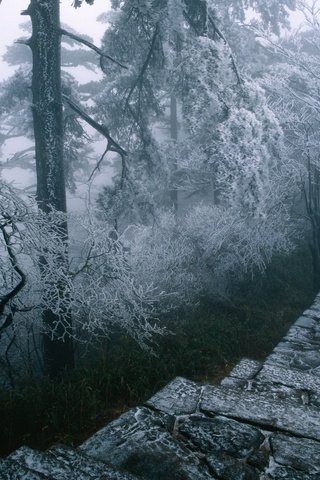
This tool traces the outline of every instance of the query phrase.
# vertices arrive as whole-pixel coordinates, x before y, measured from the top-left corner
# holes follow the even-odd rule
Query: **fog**
[[[21,12],[28,7],[29,0],[21,0],[17,2],[4,0],[0,7],[0,17],[1,21],[0,38],[0,80],[5,80],[13,74],[16,68],[8,65],[2,58],[8,46],[26,33],[20,28],[29,18],[25,16],[21,16]],[[91,5],[84,3],[80,9],[74,9],[71,0],[61,1],[61,21],[80,33],[91,36],[97,46],[106,28],[105,24],[97,21],[97,17],[110,8],[110,2],[100,0]],[[6,168],[5,165],[16,152],[30,146],[30,141],[24,138],[16,138],[3,144],[0,171],[0,175],[4,180],[13,184],[18,188],[28,188],[36,184],[35,172],[29,169],[21,168]],[[85,178],[82,183],[78,183],[76,194],[68,194],[68,210],[74,210],[84,206],[89,195]],[[102,77],[98,66],[95,73],[82,67],[67,69],[80,83],[85,83]],[[99,187],[111,181],[112,169],[105,164],[90,187],[90,194],[94,197]],[[105,142],[97,141],[93,147],[98,160],[105,147]]]

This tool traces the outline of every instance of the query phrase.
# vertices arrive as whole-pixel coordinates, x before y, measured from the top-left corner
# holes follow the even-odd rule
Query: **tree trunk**
[[[59,0],[31,0],[28,10],[24,14],[30,15],[32,24],[32,36],[29,43],[32,51],[33,60],[32,87],[33,103],[32,107],[34,127],[36,166],[37,178],[37,200],[40,209],[48,215],[52,209],[66,213],[66,194],[63,153],[63,118],[61,88],[61,44]],[[55,331],[55,336],[45,335],[43,340],[45,372],[50,375],[56,375],[66,368],[74,366],[71,313],[70,311],[63,312],[64,326],[59,321],[59,317],[50,310],[43,312],[43,323],[46,330],[50,332]],[[68,237],[67,222],[62,226],[61,233],[65,247],[65,254],[61,255],[58,267],[68,271]],[[64,294],[65,286],[62,281],[58,288],[60,292]],[[42,258],[42,268],[45,264],[46,260]]]
[[[171,93],[170,100],[170,136],[172,140],[177,141],[178,137],[178,122],[177,103],[177,99],[175,95]],[[172,185],[170,193],[171,202],[174,209],[176,217],[178,213],[178,192],[177,187],[173,186]],[[173,173],[174,178],[177,171],[177,163],[176,162],[172,165]]]

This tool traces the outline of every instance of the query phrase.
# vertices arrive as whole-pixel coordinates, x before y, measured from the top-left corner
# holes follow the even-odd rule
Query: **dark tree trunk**
[[[30,42],[33,59],[32,87],[33,103],[32,107],[33,115],[37,179],[37,200],[41,210],[48,214],[53,209],[66,213],[66,194],[63,153],[63,118],[61,88],[61,42],[59,0],[32,0],[25,14],[30,15],[32,24],[32,35]],[[43,340],[45,372],[53,377],[65,369],[74,365],[71,312],[64,311],[64,327],[54,312],[48,310],[43,313],[44,327],[49,331],[55,331],[55,338],[45,335]],[[61,228],[61,233],[65,246],[65,252],[59,260],[59,267],[68,270],[68,258],[67,251],[68,237],[67,222]],[[65,285],[62,281],[58,288],[61,293],[66,289]],[[45,266],[46,258],[42,258],[42,266]]]
[[[171,93],[170,100],[170,136],[172,140],[177,141],[178,139],[178,120],[177,103],[177,99],[175,95]],[[176,216],[178,213],[178,191],[176,186],[172,186],[170,192],[171,202],[174,209]],[[172,166],[174,177],[175,177],[177,170],[177,166],[178,168],[176,161]]]

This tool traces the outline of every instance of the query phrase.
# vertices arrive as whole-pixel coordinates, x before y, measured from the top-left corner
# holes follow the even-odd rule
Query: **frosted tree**
[[[114,127],[117,138],[121,138],[129,154],[121,165],[113,187],[104,189],[99,201],[105,212],[105,218],[116,225],[120,232],[130,223],[140,224],[139,235],[145,230],[147,246],[157,244],[148,225],[152,224],[154,236],[162,238],[161,229],[167,232],[167,239],[180,238],[179,231],[188,239],[194,270],[186,268],[185,272],[189,279],[202,269],[208,279],[227,277],[233,269],[243,273],[257,265],[263,269],[274,251],[286,251],[290,250],[288,203],[286,199],[290,194],[284,162],[283,147],[283,136],[280,124],[268,105],[264,92],[258,84],[246,77],[240,69],[223,28],[223,21],[243,18],[245,5],[241,2],[196,2],[170,1],[155,5],[149,2],[114,2],[115,11],[105,17],[110,25],[104,37],[104,43],[119,61],[130,65],[129,70],[118,72],[114,70],[104,83],[104,89],[97,99],[96,114]],[[276,30],[279,25],[273,14],[286,17],[285,5],[293,6],[291,2],[273,4],[268,15],[262,3],[253,2],[263,23]],[[177,221],[175,228],[170,215],[162,210],[174,209]],[[229,219],[230,227],[216,219],[221,215]],[[154,247],[162,259],[163,271],[166,255]],[[213,229],[200,228],[198,218]],[[221,238],[217,231],[220,227],[224,233]],[[202,285],[210,283],[204,277]],[[201,231],[201,241],[197,231]]]
[[[320,36],[319,25],[319,1],[299,2],[299,9],[304,13],[307,28],[289,37],[278,42],[272,42],[259,32],[274,57],[274,63],[270,65],[269,73],[263,78],[263,83],[272,96],[274,107],[282,124],[284,131],[291,164],[293,165],[300,183],[304,200],[304,210],[300,207],[299,212],[309,219],[310,229],[310,246],[313,262],[314,290],[318,291],[320,283],[320,189],[319,176],[320,172],[319,155],[319,115],[318,84],[320,76],[320,62],[318,46]]]
[[[0,310],[0,363],[7,369],[13,384],[14,378],[10,365],[21,368],[20,362],[30,358],[34,361],[27,365],[30,371],[46,368],[45,360],[39,360],[40,343],[39,333],[45,338],[63,340],[68,337],[87,344],[98,338],[104,338],[116,329],[120,328],[131,336],[144,348],[152,349],[153,335],[166,332],[159,325],[158,318],[164,307],[166,295],[154,287],[150,278],[142,283],[139,274],[124,245],[124,239],[111,232],[108,226],[99,222],[88,213],[83,217],[77,217],[77,222],[85,233],[85,241],[71,239],[78,253],[67,263],[64,233],[67,219],[66,214],[52,210],[49,214],[39,210],[34,198],[14,189],[5,183],[0,181],[0,247],[1,251]],[[41,318],[49,311],[55,315],[55,323],[51,325],[41,322]],[[72,311],[73,327],[71,331],[69,317],[65,313]]]
[[[22,150],[17,150],[14,155],[6,159],[6,168],[18,167],[34,171],[34,157],[32,112],[30,108],[31,98],[30,86],[31,82],[32,61],[31,52],[24,44],[26,37],[24,37],[8,47],[4,59],[9,65],[18,67],[16,73],[7,80],[0,83],[0,110],[1,130],[0,137],[2,146],[7,141],[23,137],[29,139],[31,144]],[[90,155],[90,139],[75,113],[68,108],[63,111],[63,122],[66,181],[69,189],[75,190],[75,177],[78,172],[88,171],[88,159]],[[79,103],[81,99],[89,94],[87,85],[80,86],[73,76],[64,69],[81,65],[90,70],[97,68],[97,56],[90,49],[80,48],[75,40],[65,36],[62,39],[62,92],[70,96],[74,102]],[[22,28],[30,35],[31,27],[30,23],[25,23]],[[87,36],[85,40],[92,41]]]
[[[32,26],[32,37],[24,42],[30,47],[32,54],[32,80],[31,84],[32,98],[32,111],[34,135],[37,182],[37,190],[36,195],[38,208],[49,218],[54,212],[62,215],[66,213],[66,188],[63,139],[63,97],[70,108],[100,130],[115,150],[117,144],[113,142],[106,127],[102,127],[92,121],[89,116],[84,115],[81,109],[67,95],[63,95],[61,85],[61,36],[65,35],[78,40],[97,52],[102,56],[110,58],[89,42],[61,28],[60,23],[59,0],[31,0],[29,6],[22,14],[30,17]],[[55,375],[67,367],[74,365],[71,305],[63,301],[59,315],[52,306],[42,310],[42,320],[46,331],[55,332],[54,336],[44,335],[43,340],[45,371],[51,375]],[[64,247],[55,258],[55,269],[64,273],[60,279],[52,278],[51,287],[62,298],[68,298],[68,231],[66,217],[61,223],[58,230],[60,239]],[[44,272],[48,266],[49,259],[44,255],[39,259],[41,268]],[[60,321],[63,314],[64,322]]]

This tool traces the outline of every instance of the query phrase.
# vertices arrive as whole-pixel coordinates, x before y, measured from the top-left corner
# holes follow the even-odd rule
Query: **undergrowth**
[[[231,294],[232,301],[217,303],[205,299],[195,313],[184,314],[183,318],[172,320],[174,334],[161,339],[154,357],[140,350],[129,337],[118,335],[94,350],[81,362],[76,370],[57,379],[26,379],[16,390],[0,390],[1,425],[0,430],[0,454],[4,455],[23,444],[42,449],[55,442],[63,442],[69,445],[78,444],[107,422],[132,406],[142,402],[177,375],[200,381],[215,382],[225,375],[240,358],[245,356],[261,360],[268,354],[298,316],[313,300],[309,253],[301,249],[289,258],[276,257],[264,275],[258,274],[248,279]]]

